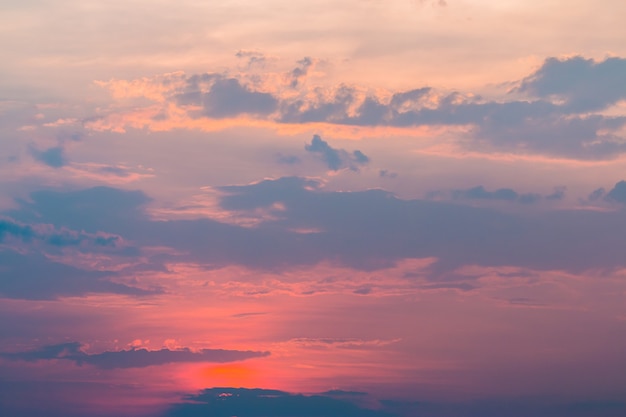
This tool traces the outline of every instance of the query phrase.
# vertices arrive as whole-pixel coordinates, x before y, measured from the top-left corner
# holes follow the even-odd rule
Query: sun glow
[[[199,374],[203,384],[207,386],[220,386],[243,387],[253,387],[260,386],[261,380],[258,370],[252,367],[240,364],[223,364],[225,365],[210,366],[201,368]]]

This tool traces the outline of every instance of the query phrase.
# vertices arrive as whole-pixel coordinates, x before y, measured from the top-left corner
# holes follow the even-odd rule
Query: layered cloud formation
[[[226,212],[243,213],[267,212],[270,216],[255,227],[226,223],[208,218],[189,220],[153,220],[142,208],[151,199],[142,193],[102,187],[70,192],[49,191],[36,193],[19,209],[5,213],[18,220],[7,218],[1,222],[2,236],[17,237],[31,246],[31,254],[19,254],[7,248],[0,253],[5,259],[0,289],[7,297],[44,298],[90,292],[112,292],[138,295],[152,293],[155,289],[141,289],[115,283],[108,279],[136,273],[136,264],[130,264],[126,270],[86,270],[45,258],[46,246],[75,248],[95,254],[135,256],[153,246],[164,248],[144,260],[144,268],[160,270],[166,261],[193,262],[212,268],[234,264],[268,270],[329,262],[362,270],[388,268],[405,259],[433,258],[432,279],[445,279],[446,275],[465,265],[526,267],[533,269],[578,272],[597,270],[614,270],[626,267],[620,243],[625,235],[622,209],[607,211],[540,211],[531,215],[501,212],[491,207],[460,205],[455,201],[500,201],[527,204],[562,199],[562,188],[549,195],[520,194],[511,189],[488,191],[480,186],[464,190],[452,190],[450,201],[424,199],[404,200],[381,190],[346,192],[325,191],[319,181],[296,177],[286,177],[247,185],[218,187],[220,209]],[[606,202],[621,203],[623,180],[605,195]],[[134,245],[116,249],[121,241]],[[35,219],[49,226],[28,224]],[[45,243],[44,247],[32,246],[39,241]],[[321,143],[317,136],[312,143]]]
[[[145,97],[160,103],[146,109],[152,120],[143,119],[141,114],[111,114],[87,124],[95,129],[120,129],[143,126],[157,130],[181,127],[184,123],[182,117],[193,120],[250,117],[278,124],[305,124],[320,123],[343,126],[411,128],[431,126],[464,127],[468,130],[457,139],[462,147],[490,151],[519,152],[577,159],[603,159],[616,157],[624,152],[624,115],[609,115],[604,111],[626,98],[624,90],[612,86],[626,84],[623,69],[626,61],[621,58],[608,58],[602,61],[595,61],[577,56],[564,59],[548,58],[536,72],[516,82],[508,95],[489,100],[471,92],[444,92],[427,86],[394,93],[372,94],[365,87],[344,85],[329,89],[301,86],[285,77],[285,85],[271,83],[271,78],[258,82],[215,73],[208,73],[188,76],[180,73],[133,81],[112,80],[102,84],[119,97]],[[299,78],[307,73],[297,67]]]

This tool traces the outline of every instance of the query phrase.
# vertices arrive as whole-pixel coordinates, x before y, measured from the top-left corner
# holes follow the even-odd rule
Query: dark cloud
[[[457,190],[453,191],[453,197],[457,199],[486,199],[495,200],[516,201],[519,196],[514,190],[506,188],[496,190],[492,192],[488,191],[487,192],[483,186],[479,186],[465,190]]]
[[[563,269],[573,271],[623,266],[626,253],[615,242],[623,242],[626,229],[620,212],[572,211],[563,210],[543,211],[524,216],[480,207],[470,207],[444,202],[421,200],[401,200],[381,190],[371,190],[359,192],[327,192],[305,185],[304,179],[284,178],[276,181],[264,181],[254,185],[230,187],[222,202],[224,209],[252,210],[279,202],[285,208],[271,225],[273,231],[278,225],[285,229],[308,228],[319,230],[316,234],[299,236],[294,241],[308,254],[307,259],[330,259],[352,267],[368,269],[388,266],[403,258],[435,256],[439,260],[433,271],[448,271],[465,264],[522,266],[537,269]],[[515,192],[516,202],[521,196]]]
[[[204,108],[203,112],[207,116],[219,118],[237,116],[241,114],[266,115],[273,113],[276,109],[278,101],[275,97],[268,93],[252,91],[247,87],[242,85],[237,79],[230,78],[216,80],[211,87],[208,93],[204,94],[202,103]]]
[[[187,398],[190,402],[177,405],[171,408],[163,417],[197,417],[209,415],[213,417],[313,417],[392,417],[395,415],[382,410],[375,410],[362,407],[348,400],[346,395],[339,399],[337,395],[309,395],[293,394],[277,390],[234,388],[212,388]]]
[[[99,168],[97,171],[106,174],[111,174],[115,176],[123,178],[127,177],[133,172],[126,168],[117,166],[106,166]]]
[[[116,351],[107,351],[96,354],[87,354],[81,349],[82,345],[77,342],[72,342],[55,345],[45,346],[39,349],[25,352],[0,353],[0,357],[9,360],[34,361],[59,359],[73,361],[79,365],[86,364],[92,365],[102,369],[131,368],[139,368],[176,363],[214,362],[221,363],[238,361],[258,357],[268,356],[270,352],[261,352],[215,349],[204,349],[197,351],[192,351],[188,349],[170,350],[165,348],[158,350],[150,351],[144,348]]]
[[[111,293],[135,296],[143,296],[156,293],[154,290],[146,290],[110,281],[119,274],[112,271],[86,270],[53,261],[42,255],[34,253],[24,254],[10,250],[0,250],[0,295],[10,298],[38,300],[51,299],[66,296],[80,296],[92,293]]]
[[[37,217],[39,221],[89,232],[100,231],[118,235],[138,246],[172,247],[175,251],[160,258],[151,258],[153,263],[177,260],[215,267],[237,264],[253,268],[276,270],[295,266],[314,265],[323,261],[364,270],[386,268],[403,259],[433,257],[438,259],[427,276],[440,277],[463,265],[518,266],[530,269],[580,271],[626,267],[626,225],[621,211],[543,210],[524,214],[508,213],[485,207],[474,207],[448,201],[404,200],[382,190],[351,192],[325,192],[317,181],[295,177],[287,177],[248,185],[220,187],[222,209],[243,212],[263,209],[272,213],[272,218],[253,228],[223,223],[209,219],[155,221],[141,210],[147,198],[143,194],[105,188],[100,188],[71,192],[49,192],[37,194],[12,216]],[[309,228],[318,232],[306,234],[295,231]]]
[[[420,100],[428,95],[433,90],[429,87],[425,87],[423,88],[415,89],[404,92],[396,93],[393,95],[390,101],[390,107],[394,109],[399,110],[405,105],[409,104],[410,105],[417,102],[420,102]]]
[[[534,193],[520,194],[509,188],[503,188],[492,191],[488,191],[482,186],[477,186],[472,188],[463,190],[453,190],[452,195],[453,199],[466,199],[489,200],[497,200],[513,202],[518,202],[524,204],[531,204],[541,200],[542,196]]]
[[[219,190],[225,194],[220,203],[221,207],[227,210],[251,210],[262,207],[266,207],[278,202],[280,203],[289,201],[295,198],[306,197],[308,190],[320,188],[320,184],[315,180],[298,177],[283,177],[278,179],[258,182],[251,186],[225,186],[219,187]]]
[[[581,203],[586,204],[592,203],[596,204],[601,201],[611,203],[622,204],[626,204],[626,181],[622,180],[618,182],[607,192],[605,188],[601,187],[593,191],[588,195],[587,199],[581,199]]]
[[[355,90],[347,86],[340,86],[334,93],[333,97],[329,99],[321,95],[315,101],[299,99],[292,101],[282,101],[280,107],[280,115],[277,121],[285,123],[309,123],[316,122],[339,123],[344,123],[348,116],[348,110],[350,106],[355,100]]]
[[[31,147],[30,150],[31,155],[38,161],[48,166],[55,168],[60,168],[68,164],[64,148],[60,146],[56,146],[42,151],[34,147]]]
[[[364,153],[359,150],[355,150],[354,152],[353,150],[352,156],[355,162],[359,164],[366,164],[370,162],[370,158],[365,155]]]
[[[313,60],[309,57],[305,57],[297,62],[298,66],[291,71],[290,76],[291,81],[290,84],[291,87],[294,88],[298,87],[302,79],[306,77],[310,68],[311,68],[313,64]]]
[[[565,196],[565,195],[567,188],[564,186],[557,186],[559,187],[555,187],[554,191],[550,194],[545,196],[546,200],[562,200]]]
[[[142,191],[128,191],[102,186],[77,191],[61,192],[53,190],[42,190],[31,193],[29,200],[18,200],[19,210],[10,210],[4,214],[18,221],[26,223],[47,223],[89,233],[96,233],[103,231],[118,235],[122,234],[117,232],[127,232],[135,220],[146,217],[142,207],[151,200]]]
[[[595,160],[612,158],[626,151],[626,144],[623,139],[614,133],[626,124],[626,117],[611,117],[600,115],[578,116],[547,113],[543,115],[530,117],[525,119],[508,123],[504,120],[499,120],[500,115],[494,114],[486,116],[484,120],[478,123],[474,134],[475,144],[486,146],[489,149],[522,151],[578,159],[590,159]]]
[[[0,243],[8,235],[14,236],[27,241],[35,237],[36,233],[32,227],[15,222],[10,219],[4,219],[0,218]]]
[[[267,58],[262,52],[250,50],[238,50],[235,55],[238,58],[247,59],[247,67],[250,68],[255,66],[259,66],[263,67],[267,61]]]
[[[126,273],[122,271],[96,270],[86,269],[53,260],[54,255],[82,253],[93,255],[132,257],[140,255],[140,249],[124,240],[119,233],[105,233],[100,230],[125,230],[115,227],[120,221],[124,223],[143,214],[137,210],[147,199],[143,194],[99,187],[88,190],[65,193],[61,196],[53,191],[34,192],[29,201],[20,201],[20,209],[12,211],[13,217],[0,218],[0,242],[3,246],[0,250],[0,295],[11,298],[40,299],[53,299],[65,296],[80,296],[91,293],[112,293],[135,296],[154,294],[158,290],[148,290],[134,287],[111,281]],[[45,219],[42,223],[42,214]]]
[[[600,62],[578,56],[563,59],[553,58],[548,58],[536,72],[522,81],[518,91],[540,97],[554,98],[565,101],[564,108],[570,112],[580,113],[601,110],[621,100],[626,99],[626,59],[613,57]]]
[[[342,167],[343,163],[342,159],[339,154],[338,150],[334,149],[326,142],[322,140],[320,136],[314,135],[310,144],[305,145],[305,149],[309,152],[315,153],[319,154],[327,165],[329,169],[336,171]]]
[[[222,118],[235,117],[244,114],[259,116],[266,116],[274,112],[278,105],[278,99],[269,93],[255,91],[235,78],[231,78],[218,74],[206,74],[194,75],[187,78],[185,87],[181,90],[175,92],[172,98],[181,105],[190,105],[203,107],[199,112],[195,110],[191,112],[191,116],[198,117]]]
[[[363,287],[361,287],[353,291],[354,294],[365,295],[371,294],[373,290],[371,287],[365,286]]]
[[[279,121],[291,123],[321,122],[361,126],[390,126],[399,127],[443,125],[454,126],[466,125],[473,126],[470,136],[472,149],[491,150],[519,151],[582,159],[607,159],[626,151],[624,141],[617,133],[626,123],[626,117],[584,113],[576,114],[562,104],[556,104],[546,99],[509,101],[485,101],[479,96],[466,97],[458,93],[453,93],[446,96],[438,96],[428,87],[397,93],[386,101],[371,95],[360,100],[353,88],[342,86],[331,99],[323,97],[311,102],[300,100],[281,103]]]
[[[360,165],[366,165],[371,161],[361,150],[356,150],[350,153],[342,149],[336,149],[332,147],[318,135],[314,135],[310,144],[305,144],[305,150],[312,153],[318,154],[329,168],[334,171],[344,168],[348,168],[355,171],[358,171]]]
[[[62,247],[84,246],[114,248],[122,242],[119,236],[103,234],[93,234],[65,229],[58,230],[48,225],[37,224],[33,225],[25,224],[18,222],[8,218],[0,218],[0,244],[6,236],[12,236],[17,238],[26,242],[37,240],[53,246]]]
[[[615,184],[615,186],[606,194],[605,199],[608,201],[620,203],[626,203],[626,181],[622,180]]]
[[[384,169],[379,171],[379,177],[384,178],[397,178],[398,174],[387,169]]]
[[[462,201],[465,200],[475,200],[513,202],[523,204],[533,204],[545,199],[549,201],[560,200],[564,198],[566,189],[565,187],[556,187],[552,193],[544,196],[537,193],[520,193],[510,188],[502,188],[491,191],[487,190],[484,186],[481,185],[466,189],[458,189],[450,191],[433,191],[427,194],[425,198],[432,199],[449,199]]]
[[[609,159],[626,152],[626,146],[621,130],[626,124],[625,115],[610,116],[598,112],[626,98],[626,59],[611,58],[598,62],[579,57],[564,59],[548,58],[539,70],[517,83],[516,93],[528,98],[489,100],[475,94],[454,92],[448,94],[435,91],[427,86],[394,93],[391,97],[367,94],[356,86],[340,85],[331,92],[317,89],[283,97],[277,93],[256,91],[253,83],[223,74],[201,74],[185,77],[185,88],[179,88],[169,97],[182,105],[194,105],[189,110],[191,117],[225,118],[246,114],[258,117],[268,117],[279,123],[326,123],[356,126],[380,126],[403,127],[426,126],[467,126],[472,129],[460,138],[459,143],[474,150],[517,152],[581,159]],[[288,73],[288,83],[297,90],[315,61],[306,57],[298,62],[298,66]],[[237,56],[262,61],[264,56],[251,52],[240,52]]]
[[[606,190],[603,188],[598,188],[589,194],[588,199],[588,201],[593,202],[598,200],[606,194]]]

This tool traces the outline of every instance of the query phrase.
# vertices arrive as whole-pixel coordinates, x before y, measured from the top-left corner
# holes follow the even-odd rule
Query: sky
[[[221,1],[171,0],[5,0],[0,3],[0,269],[0,414],[20,417],[611,417],[626,416],[626,42],[626,4],[621,0],[546,0],[539,3],[519,0],[225,0]]]

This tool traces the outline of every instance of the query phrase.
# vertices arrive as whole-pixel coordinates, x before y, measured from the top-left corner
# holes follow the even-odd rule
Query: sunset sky
[[[0,416],[23,417],[620,417],[626,416],[626,1],[620,0],[298,0],[176,0],[3,0],[0,7]]]

